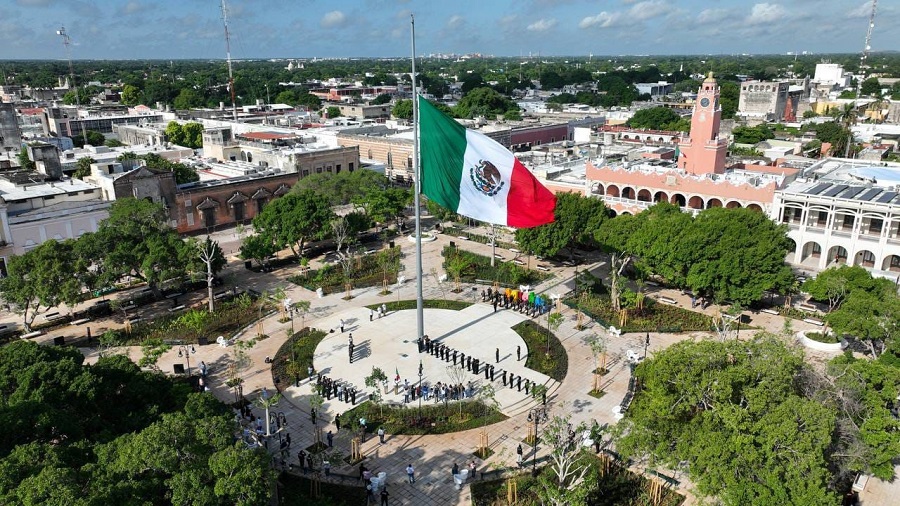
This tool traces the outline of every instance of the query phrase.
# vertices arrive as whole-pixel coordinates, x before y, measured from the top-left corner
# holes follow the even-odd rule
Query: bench
[[[468,240],[468,237],[464,236],[458,236],[457,238],[461,240]]]
[[[165,298],[168,299],[173,299],[179,297],[183,295],[183,293],[177,292],[179,293],[174,293],[166,296]]]
[[[779,314],[776,310],[768,308],[764,309],[762,309],[761,312],[772,315],[777,315]]]
[[[169,312],[172,313],[185,309],[185,305],[182,304],[172,308],[168,309]]]
[[[817,312],[818,308],[810,304],[802,303],[798,305],[799,309],[811,312]]]
[[[231,293],[230,291],[221,291],[223,292],[216,293],[214,296],[214,300],[218,300],[225,297],[229,296]]]
[[[656,298],[661,302],[667,303],[669,304],[674,305],[678,304],[676,300],[669,297],[663,296]]]
[[[225,337],[221,335],[217,337],[216,342],[222,347],[228,347],[231,343],[229,340],[225,339]]]
[[[646,281],[646,285],[650,286],[659,287],[659,285],[657,282],[651,281]]]
[[[53,312],[51,313],[47,313],[43,315],[44,318],[48,320],[57,319],[61,316],[59,312]]]
[[[23,339],[28,339],[36,337],[43,335],[43,331],[39,330],[37,330],[26,334],[24,334],[20,337]]]
[[[132,318],[129,320],[130,324],[135,324],[144,321],[144,318],[138,317],[134,317],[136,318]]]
[[[513,248],[509,248],[509,251],[514,253],[519,254],[520,252],[520,250]]]
[[[90,318],[83,318],[71,322],[71,325],[80,325],[91,321]]]
[[[807,318],[803,319],[804,322],[819,326],[823,326],[824,322],[820,320],[813,318]]]
[[[545,272],[549,272],[551,270],[547,267],[542,265],[537,265],[536,268],[537,270]]]
[[[516,259],[515,261],[514,259],[514,263],[521,266],[521,265],[525,265],[525,262],[524,262],[520,260]]]

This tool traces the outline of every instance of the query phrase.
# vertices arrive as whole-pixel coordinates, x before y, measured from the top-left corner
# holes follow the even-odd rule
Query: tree
[[[342,114],[339,107],[333,106],[328,106],[325,112],[328,118],[337,118],[342,116]]]
[[[596,477],[589,475],[590,467],[589,455],[585,447],[581,445],[580,437],[587,429],[586,423],[581,422],[573,429],[570,422],[571,415],[560,416],[556,415],[548,422],[543,431],[541,438],[550,449],[548,468],[550,472],[541,474],[539,480],[541,488],[538,489],[538,495],[544,503],[556,506],[565,506],[586,504],[587,497],[599,486]]]
[[[202,124],[195,122],[189,122],[184,124],[182,128],[184,146],[194,149],[202,148],[203,144],[202,136],[204,129]]]
[[[167,125],[165,131],[166,139],[170,142],[177,145],[184,145],[184,134],[182,125],[176,121],[170,121]]]
[[[86,130],[86,134],[87,142],[85,142],[84,137],[80,133],[72,137],[73,144],[77,147],[84,147],[85,144],[93,146],[102,146],[105,142],[105,137],[102,133],[92,130]]]
[[[850,130],[837,122],[827,122],[818,124],[815,128],[816,132],[816,138],[823,143],[831,143],[831,148],[830,152],[834,155],[838,156],[842,155],[845,151],[852,134]]]
[[[73,175],[73,177],[84,180],[83,179],[91,174],[91,164],[97,161],[90,157],[80,158],[76,163],[76,169]]]
[[[765,124],[761,124],[753,127],[738,126],[733,129],[734,141],[736,143],[749,144],[755,144],[775,137],[775,133]]]
[[[120,102],[124,105],[132,106],[140,104],[142,93],[140,89],[130,84],[125,84],[120,94]]]
[[[688,255],[686,283],[695,293],[709,294],[717,301],[732,301],[741,305],[748,305],[761,299],[765,291],[781,291],[791,284],[794,275],[783,260],[790,248],[785,225],[776,224],[762,213],[749,209],[712,208],[703,211],[694,219],[687,233],[682,237],[686,244]]]
[[[403,216],[403,212],[413,199],[413,195],[410,190],[402,188],[390,188],[383,190],[377,190],[371,191],[362,197],[357,199],[355,203],[363,208],[369,218],[379,223],[385,224],[392,220],[396,219],[399,227],[402,222]]]
[[[459,102],[453,111],[456,117],[465,118],[470,118],[478,116],[483,116],[492,119],[499,115],[503,115],[507,111],[513,110],[518,111],[519,109],[516,103],[489,87],[479,87],[467,93]]]
[[[871,273],[861,266],[850,266],[844,265],[839,267],[832,267],[821,272],[813,278],[808,279],[803,283],[802,287],[813,299],[821,301],[829,301],[829,312],[839,307],[847,295],[857,290],[870,291],[874,290],[877,284]]]
[[[559,328],[565,319],[560,312],[548,312],[547,323],[548,327],[547,344],[547,355],[550,356],[551,344],[551,337]]]
[[[209,469],[215,482],[213,489],[215,495],[220,501],[240,506],[251,506],[268,503],[270,499],[270,491],[276,480],[275,471],[271,468],[269,455],[261,449],[250,450],[242,449],[236,446],[232,446],[219,451],[209,457]]]
[[[798,352],[789,349],[774,336],[759,336],[750,341],[682,341],[637,365],[634,375],[641,388],[636,392],[625,419],[617,424],[617,450],[626,457],[648,457],[662,465],[675,466],[686,462],[690,477],[701,493],[713,495],[725,505],[816,504],[833,504],[837,502],[828,465],[836,423],[834,408],[806,395],[798,378],[809,370]]]
[[[197,257],[203,265],[206,277],[208,294],[208,308],[210,315],[215,311],[213,288],[215,277],[225,266],[227,262],[225,258],[222,250],[217,241],[212,241],[208,235],[204,242],[192,241],[191,247],[195,249]]]
[[[21,168],[26,171],[32,171],[36,170],[36,164],[30,158],[27,149],[24,145],[20,150],[17,156],[17,160]]]
[[[363,201],[369,193],[382,191],[391,187],[390,181],[382,174],[369,170],[357,170],[352,172],[346,171],[335,173],[325,173],[313,174],[299,180],[291,189],[291,193],[301,193],[305,191],[314,191],[326,197],[332,206],[345,205]]]
[[[275,254],[278,250],[271,235],[254,234],[244,238],[241,242],[239,257],[244,260],[256,260],[261,267],[265,265],[268,258]]]
[[[561,89],[565,85],[565,81],[558,73],[552,70],[548,70],[543,72],[542,72],[539,79],[543,90]]]
[[[154,169],[169,171],[174,173],[176,184],[183,184],[185,183],[199,181],[199,176],[195,169],[178,162],[172,162],[162,157],[155,153],[147,153],[149,154],[137,156],[136,158],[144,161],[147,167]]]
[[[557,255],[563,248],[568,248],[573,254],[573,248],[578,245],[593,245],[593,232],[606,220],[608,212],[602,200],[588,197],[573,193],[562,193],[557,195],[557,200],[554,212],[554,222],[537,227],[520,229],[516,230],[516,241],[525,251],[529,251],[539,256],[546,257]]]
[[[398,100],[394,105],[391,112],[392,116],[399,119],[405,119],[407,120],[412,119],[413,113],[413,107],[412,100]]]
[[[371,105],[376,105],[389,104],[392,99],[391,95],[387,94],[380,94],[368,103]]]
[[[75,240],[62,241],[48,240],[37,247],[21,255],[13,255],[7,261],[7,276],[0,278],[0,294],[16,313],[22,315],[24,328],[30,333],[32,324],[37,316],[63,303],[72,308],[81,298],[81,284],[74,269],[79,265],[76,261],[74,248]]]
[[[174,108],[180,110],[185,110],[200,107],[204,102],[203,97],[195,90],[191,88],[182,88],[174,100],[173,103]]]
[[[877,77],[870,77],[862,82],[861,86],[861,90],[862,95],[866,95],[876,97],[881,97],[882,91],[882,87]]]
[[[826,321],[839,335],[848,334],[853,336],[867,344],[873,357],[877,357],[884,352],[887,343],[897,337],[900,332],[900,299],[891,283],[887,283],[878,289],[870,291],[862,290],[856,290],[851,293],[839,308],[826,316]]]
[[[380,410],[383,416],[383,407],[381,403],[382,396],[379,388],[383,385],[386,385],[387,377],[383,370],[373,366],[371,373],[364,380],[364,384],[368,387],[372,389],[369,396],[372,402],[379,406]]]
[[[99,263],[110,278],[120,279],[126,276],[131,276],[146,282],[156,298],[161,296],[160,283],[170,279],[178,279],[186,273],[193,251],[178,236],[168,223],[168,216],[161,204],[142,199],[124,198],[115,201],[110,208],[109,217],[101,221],[97,232],[83,236],[80,240],[95,241],[92,250],[103,252]]]
[[[660,130],[671,124],[678,122],[682,118],[674,110],[667,107],[653,107],[651,108],[638,110],[634,114],[625,124],[634,128]]]
[[[303,93],[298,95],[296,102],[296,105],[305,107],[309,110],[317,110],[321,108],[322,102],[320,98],[316,96],[309,93]]]
[[[323,239],[329,232],[328,225],[335,216],[326,197],[312,190],[304,190],[296,193],[291,192],[275,200],[265,207],[263,211],[253,219],[253,224],[258,234],[270,241],[278,249],[289,247],[295,256],[299,259],[307,240]]]

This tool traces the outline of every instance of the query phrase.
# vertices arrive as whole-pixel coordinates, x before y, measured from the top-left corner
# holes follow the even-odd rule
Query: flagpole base
[[[423,233],[421,239],[422,242],[431,242],[436,240],[438,238],[434,234],[428,233]],[[408,240],[413,243],[417,241],[415,233],[408,236]]]

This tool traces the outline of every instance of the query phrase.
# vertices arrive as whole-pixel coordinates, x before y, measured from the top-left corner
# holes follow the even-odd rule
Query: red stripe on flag
[[[511,175],[510,189],[507,199],[507,224],[512,227],[519,228],[529,228],[553,222],[556,199],[554,194],[538,182],[536,178],[516,158]]]

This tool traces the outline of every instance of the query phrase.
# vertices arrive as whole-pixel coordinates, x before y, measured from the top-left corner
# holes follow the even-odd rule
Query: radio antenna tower
[[[61,36],[66,50],[70,76],[69,75],[70,85],[74,90],[76,106],[76,118],[77,120],[80,112],[80,99],[78,87],[76,83],[75,76],[71,54],[71,40],[64,26],[62,26],[56,33]],[[83,145],[87,145],[86,129],[85,122],[81,121],[81,123]],[[67,129],[70,136],[72,135],[71,128],[67,124]]]
[[[862,83],[865,78],[865,67],[871,46],[871,39],[874,27],[874,23],[877,6],[877,0],[872,0],[872,8],[866,35],[864,49],[861,56],[860,63],[860,77],[857,83],[857,98],[861,97],[861,91]]]
[[[221,6],[222,14],[225,36],[226,46],[227,64],[229,80],[228,84],[228,88],[231,98],[233,120],[237,120],[235,93],[232,63],[230,49],[230,33],[228,28],[226,0],[221,0]]]
[[[871,48],[871,38],[874,27],[874,22],[877,6],[877,0],[872,0],[872,8],[867,29],[864,48],[860,60],[860,75],[857,81],[856,94],[857,102],[861,97],[862,84],[865,79],[865,67],[869,52]],[[849,157],[851,145],[853,142],[853,135],[851,132],[845,152],[845,157]],[[858,104],[854,102],[854,109],[858,109]]]

